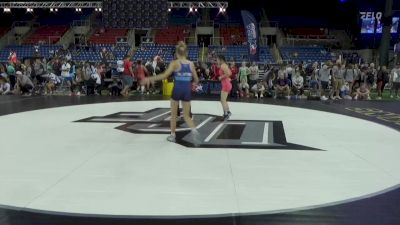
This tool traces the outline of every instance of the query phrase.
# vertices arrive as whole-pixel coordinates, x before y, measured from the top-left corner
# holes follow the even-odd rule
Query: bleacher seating
[[[213,52],[217,54],[223,54],[229,62],[230,61],[240,62],[243,61],[248,61],[249,59],[248,47],[246,46],[238,46],[232,45],[230,46],[209,46],[209,52]],[[273,56],[269,48],[267,47],[261,47],[260,50],[259,54],[260,58],[259,57],[259,62],[263,63],[267,62],[268,63],[275,63],[274,57]]]
[[[321,47],[281,47],[280,50],[282,58],[285,62],[290,62],[299,63],[303,61],[322,62],[324,62],[328,60],[331,60],[331,54]]]
[[[0,52],[0,61],[5,63],[8,59],[10,51],[16,51],[18,59],[22,59],[26,57],[31,57],[35,54],[35,50],[34,45],[12,45],[6,47],[1,51]],[[44,57],[49,58],[51,54],[50,51],[54,52],[63,47],[60,45],[40,45],[39,50],[40,56]]]
[[[117,38],[120,37],[126,37],[128,32],[128,29],[98,29],[89,39],[89,43],[94,44],[114,44],[117,42]]]
[[[121,60],[126,56],[130,49],[130,46],[126,43],[120,43],[115,45],[109,44],[99,44],[95,46],[95,49],[91,49],[87,51],[73,51],[72,54],[72,59],[76,61],[84,61],[97,62],[101,61],[101,58],[100,53],[103,48],[106,48],[107,51],[112,52],[115,57],[115,60]],[[114,46],[114,51],[113,49]]]
[[[238,44],[240,45],[244,43],[246,39],[245,38],[245,32],[243,27],[231,27],[227,26],[229,27],[221,27],[220,29],[220,33],[223,38],[223,44],[226,45],[231,45]]]
[[[245,46],[239,46],[231,45],[229,46],[209,46],[209,52],[214,52],[217,54],[223,54],[228,61],[232,61],[240,62],[244,60],[248,61],[249,56],[247,47]]]
[[[158,30],[156,33],[155,38],[155,43],[158,44],[174,45],[178,42],[181,41],[185,41],[185,37],[189,37],[190,33],[190,30],[189,30],[183,26],[178,26],[180,27],[169,27],[165,29]]]
[[[59,41],[62,36],[68,31],[69,27],[70,26],[62,25],[56,25],[54,26],[42,26],[38,28],[29,36],[27,38],[24,42],[24,44],[37,44],[40,42],[48,44],[54,44]]]
[[[275,60],[269,48],[267,47],[261,47],[260,50],[260,54],[259,52],[260,58],[260,62],[265,63],[271,64],[276,62],[275,61]]]
[[[141,60],[145,61],[158,55],[159,56],[163,58],[166,62],[168,62],[172,61],[174,57],[175,45],[152,44],[142,44],[142,46],[141,46],[133,57],[134,60]],[[189,59],[193,61],[197,61],[198,59],[199,46],[188,46],[189,51],[188,53]]]

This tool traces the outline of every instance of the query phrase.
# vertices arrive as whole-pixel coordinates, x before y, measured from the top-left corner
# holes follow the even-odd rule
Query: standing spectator
[[[392,83],[392,87],[390,93],[390,97],[393,98],[395,94],[395,97],[399,99],[400,97],[398,94],[400,87],[400,66],[399,64],[392,70],[391,75],[391,77],[390,82]],[[393,94],[394,91],[394,95]]]
[[[141,85],[141,80],[142,82],[145,78],[145,77],[150,75],[145,66],[143,65],[141,60],[138,60],[137,62],[135,74],[136,74],[137,82],[138,82],[137,89],[141,91],[141,94],[144,94],[144,91],[147,90],[147,94],[149,94],[150,88],[150,87],[148,84],[146,87],[143,85]]]
[[[248,81],[249,78],[247,77],[249,76],[251,71],[249,71],[251,70],[247,67],[246,62],[242,62],[242,64],[240,68],[239,69],[239,77],[241,77],[246,76]]]
[[[10,62],[7,66],[6,71],[6,72],[8,76],[9,82],[10,80],[11,90],[13,90],[16,84],[16,71],[13,63]]]
[[[129,96],[129,94],[130,90],[133,85],[134,72],[133,71],[133,63],[128,55],[124,60],[124,69],[123,76],[122,78],[124,87],[122,91],[121,90],[121,95],[125,96],[125,97]]]
[[[380,100],[382,99],[382,94],[385,86],[389,79],[389,74],[386,66],[382,66],[380,70],[378,71],[377,76],[377,89],[378,97],[375,99]]]
[[[331,94],[329,91],[329,82],[331,70],[329,68],[327,64],[324,64],[318,73],[318,78],[320,82],[321,92],[321,100],[326,101]]]
[[[356,70],[355,70],[353,65],[352,64],[348,64],[344,74],[345,82],[348,84],[350,93],[351,94],[353,89],[353,85],[356,75]]]
[[[120,77],[123,75],[124,69],[124,61],[122,60],[117,60],[117,72]]]
[[[333,99],[342,99],[340,96],[340,90],[344,83],[344,69],[340,63],[337,63],[337,64],[333,66],[332,71],[333,83],[334,91],[335,95]]]
[[[40,59],[38,59],[40,58],[36,59],[33,65],[33,69],[35,77],[36,82],[39,84],[43,83],[44,81],[42,77],[45,73],[45,68],[44,68],[42,63]]]
[[[17,53],[14,51],[10,51],[10,54],[8,59],[9,61],[10,62],[14,64],[16,64],[18,60],[17,57]]]
[[[231,97],[239,97],[238,79],[238,76],[239,70],[234,62],[231,62],[230,65],[230,69],[232,74],[231,77],[232,89],[231,93]]]
[[[290,92],[289,81],[287,77],[285,76],[285,72],[282,70],[281,69],[278,73],[278,77],[275,82],[275,94],[274,98],[276,99],[279,95],[285,95],[287,99],[290,99]]]
[[[248,75],[248,69],[249,68],[245,67],[245,63],[243,62],[241,69],[240,67],[239,78],[239,87],[240,97],[243,97],[243,90],[245,90],[246,96],[247,97],[249,97],[249,92]]]
[[[299,69],[296,69],[295,74],[292,81],[292,90],[296,97],[296,98],[303,97],[304,89],[304,78],[301,76],[300,71]]]
[[[256,83],[257,85],[257,81],[259,78],[259,68],[257,64],[258,63],[253,62],[252,66],[249,68],[250,72],[249,83],[250,87],[253,87]]]

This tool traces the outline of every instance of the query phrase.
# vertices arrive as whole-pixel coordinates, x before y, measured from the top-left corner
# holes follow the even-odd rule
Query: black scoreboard
[[[166,28],[168,21],[168,0],[103,0],[103,4],[102,8],[103,14],[103,22],[106,28],[125,28],[129,29],[134,28],[140,29],[155,28]]]

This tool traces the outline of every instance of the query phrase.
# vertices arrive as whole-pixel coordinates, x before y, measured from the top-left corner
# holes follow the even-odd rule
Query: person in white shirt
[[[299,98],[299,94],[302,98],[303,97],[304,89],[304,79],[300,74],[300,70],[298,69],[296,69],[294,77],[292,79],[292,90],[295,95],[296,95],[296,98]]]
[[[7,79],[8,78],[6,78],[2,76],[0,76],[0,95],[6,95],[10,93],[11,86]]]
[[[118,60],[117,63],[117,71],[120,77],[121,75],[122,77],[122,75],[124,71],[124,61],[122,60]]]
[[[263,98],[264,96],[265,90],[266,90],[262,79],[259,79],[256,84],[255,83],[251,89],[253,91],[256,98]]]
[[[65,60],[64,59],[61,69],[61,76],[65,78],[70,77],[70,75],[71,65]]]
[[[256,83],[257,85],[257,81],[259,78],[259,68],[258,66],[254,61],[251,67],[250,65],[250,69],[249,84],[252,88]]]

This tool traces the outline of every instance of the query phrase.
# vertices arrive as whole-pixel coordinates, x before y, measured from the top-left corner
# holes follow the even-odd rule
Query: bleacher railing
[[[72,26],[74,27],[78,27],[82,26],[86,27],[90,27],[90,20],[75,20],[72,22]]]
[[[196,23],[197,28],[198,27],[214,27],[214,23],[215,25],[214,21],[210,20],[202,20]]]
[[[210,40],[210,44],[216,46],[220,46],[224,45],[224,38],[222,37],[211,37]]]

